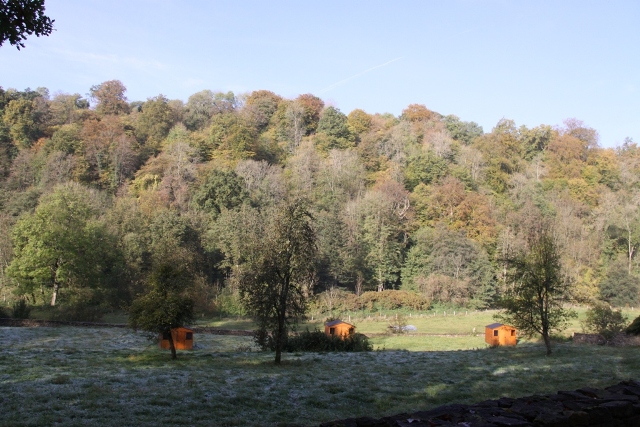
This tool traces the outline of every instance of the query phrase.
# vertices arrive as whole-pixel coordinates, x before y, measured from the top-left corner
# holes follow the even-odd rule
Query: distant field
[[[196,334],[196,351],[180,352],[178,361],[172,362],[168,353],[160,350],[142,334],[123,329],[101,328],[2,328],[0,332],[0,426],[85,425],[116,426],[194,425],[261,426],[291,423],[314,425],[330,420],[368,415],[375,417],[430,408],[449,403],[471,403],[490,398],[551,392],[587,386],[602,387],[630,378],[640,378],[640,351],[636,348],[617,348],[598,346],[580,346],[569,343],[555,344],[553,357],[544,357],[544,347],[537,343],[525,343],[515,348],[485,348],[482,338],[472,334],[441,336],[379,336],[373,339],[377,346],[387,350],[364,353],[285,353],[283,366],[273,366],[273,354],[256,351],[250,338]],[[463,331],[488,318],[486,313],[476,317],[449,319],[450,330]],[[441,331],[446,324],[434,319],[415,320],[418,330]],[[359,328],[374,333],[384,330],[384,321],[358,321]],[[389,350],[402,347],[413,350]]]
[[[417,351],[452,350],[466,350],[486,347],[484,340],[484,329],[486,325],[495,322],[494,316],[499,312],[495,310],[473,311],[464,310],[458,311],[439,311],[415,312],[410,315],[401,314],[408,325],[416,326],[416,332],[399,335],[388,335],[388,326],[395,321],[397,314],[392,312],[385,314],[374,314],[362,316],[359,312],[349,315],[339,316],[342,320],[353,323],[357,328],[357,332],[370,336],[375,349],[391,349]],[[250,330],[255,328],[255,324],[249,319],[233,318],[231,319],[201,320],[200,324],[225,329],[243,329]],[[567,329],[562,332],[561,337],[570,338],[574,332],[583,332],[581,322],[585,317],[586,307],[577,307],[578,318],[572,320]],[[323,329],[323,318],[314,318],[298,326],[298,330],[311,329]],[[639,309],[626,309],[622,311],[630,322],[640,314]],[[537,342],[537,337],[532,340]]]

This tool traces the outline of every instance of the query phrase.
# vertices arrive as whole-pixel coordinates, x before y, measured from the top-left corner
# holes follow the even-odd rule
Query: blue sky
[[[577,118],[599,131],[602,147],[620,146],[626,136],[640,141],[640,1],[541,0],[339,1],[93,0],[46,0],[47,15],[54,19],[56,31],[49,37],[29,38],[21,52],[6,42],[0,49],[0,86],[5,88],[47,87],[51,92],[88,93],[91,86],[115,78],[125,83],[129,100],[143,100],[159,94],[186,101],[190,95],[204,89],[242,93],[265,88],[288,98],[311,92],[347,114],[354,109],[398,115],[408,104],[421,103],[433,110],[479,123],[488,132],[503,117],[532,128],[540,124],[559,125],[567,118]]]

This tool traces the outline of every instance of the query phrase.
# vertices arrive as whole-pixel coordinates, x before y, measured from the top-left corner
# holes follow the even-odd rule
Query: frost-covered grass
[[[534,343],[508,348],[449,351],[423,351],[389,350],[364,353],[285,353],[282,366],[273,366],[273,354],[255,351],[250,338],[199,334],[195,335],[197,350],[179,353],[178,361],[171,361],[168,352],[160,350],[143,335],[124,329],[59,327],[43,328],[0,328],[0,426],[87,425],[114,426],[132,425],[221,426],[266,426],[287,423],[314,425],[334,419],[363,416],[381,416],[430,408],[449,403],[470,403],[502,396],[517,396],[590,386],[605,386],[627,378],[640,378],[640,353],[637,348],[620,348],[556,344],[553,357],[545,357],[543,346]],[[430,337],[435,340],[448,337]]]

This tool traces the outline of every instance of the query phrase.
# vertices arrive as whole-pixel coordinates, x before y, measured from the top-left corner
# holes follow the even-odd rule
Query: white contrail
[[[342,80],[332,84],[321,90],[317,93],[324,93],[351,80],[361,76],[376,69],[386,66],[403,58],[404,57],[398,57],[382,64],[372,67],[364,71]]]

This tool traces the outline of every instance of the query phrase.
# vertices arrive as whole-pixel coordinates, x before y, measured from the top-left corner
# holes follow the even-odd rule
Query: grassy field
[[[380,335],[372,338],[379,351],[364,353],[285,353],[283,366],[273,366],[273,354],[256,351],[250,338],[197,334],[195,351],[181,353],[175,363],[143,334],[116,328],[0,328],[3,345],[0,349],[0,426],[87,425],[115,426],[130,425],[222,426],[315,425],[328,420],[362,416],[380,416],[427,409],[449,403],[472,403],[491,398],[553,392],[587,386],[600,387],[610,385],[624,379],[640,378],[640,353],[637,348],[618,348],[599,346],[579,346],[568,342],[555,344],[553,357],[545,357],[543,346],[535,342],[523,342],[516,348],[487,348],[478,329],[493,321],[490,313],[471,313],[466,316],[437,316],[406,319],[418,329],[415,335],[388,336]],[[352,319],[360,331],[372,334],[382,333],[391,319]],[[244,329],[251,324],[238,319],[213,325]]]

